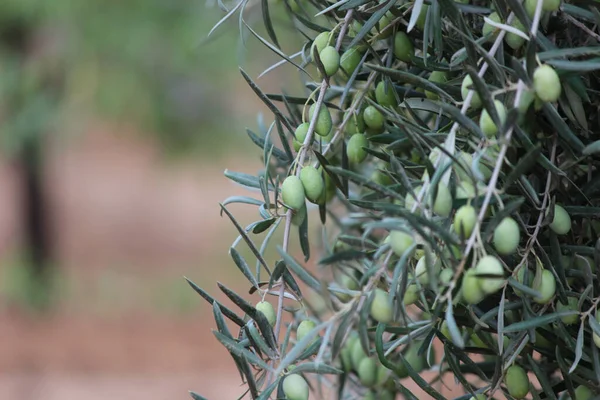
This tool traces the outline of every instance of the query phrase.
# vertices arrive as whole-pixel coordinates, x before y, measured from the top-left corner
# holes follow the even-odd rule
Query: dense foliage
[[[307,40],[300,52],[289,57],[280,49],[271,3],[242,0],[230,7],[222,22],[239,12],[239,28],[250,32],[282,58],[281,64],[294,64],[305,83],[305,93],[265,94],[244,70],[241,75],[273,113],[272,124],[248,135],[261,150],[264,167],[258,175],[226,171],[226,177],[263,195],[258,197],[231,197],[221,204],[222,211],[235,225],[240,235],[229,252],[248,282],[255,306],[219,282],[219,288],[236,306],[228,308],[190,281],[191,286],[213,306],[217,339],[230,352],[252,398],[303,400],[310,398],[371,399],[416,398],[405,386],[411,380],[434,399],[441,399],[439,380],[465,393],[462,398],[565,398],[590,399],[600,395],[600,118],[600,34],[600,15],[594,1],[520,0],[306,1],[283,0],[294,29]],[[243,228],[226,207],[235,202],[258,208],[262,219]],[[280,259],[271,266],[263,256],[277,229],[283,229],[283,244],[276,244]],[[246,22],[250,4],[261,10],[265,38]],[[301,260],[287,251],[296,231],[305,259]],[[254,259],[250,264],[236,248],[249,245]],[[308,262],[317,246],[320,250],[317,272]],[[441,342],[443,355],[432,351]],[[326,16],[324,24],[313,16]]]

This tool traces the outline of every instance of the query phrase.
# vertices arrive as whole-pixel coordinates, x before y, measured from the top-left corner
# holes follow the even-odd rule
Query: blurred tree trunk
[[[52,289],[51,270],[51,248],[49,236],[46,194],[44,190],[43,173],[43,132],[30,132],[21,139],[21,145],[15,160],[20,171],[23,205],[22,203],[24,231],[23,243],[26,256],[26,262],[22,267],[29,269],[25,275],[28,280],[26,288],[26,296],[30,305],[41,311],[49,309]],[[22,63],[28,56],[29,46],[35,27],[23,20],[16,19],[0,28],[0,44]],[[27,105],[28,98],[17,92],[15,98],[11,99],[9,112],[18,113]],[[45,124],[36,124],[37,127]]]

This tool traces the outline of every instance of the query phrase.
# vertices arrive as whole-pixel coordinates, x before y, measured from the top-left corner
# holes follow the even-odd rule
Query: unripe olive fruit
[[[392,371],[383,365],[378,363],[377,374],[376,382],[375,385],[378,386],[382,386],[387,382],[391,375]]]
[[[439,216],[446,217],[450,215],[452,208],[452,197],[450,192],[447,186],[443,183],[439,183],[437,187],[437,192],[435,200],[433,206],[433,212]]]
[[[536,96],[534,90],[529,89],[525,89],[522,93],[518,107],[518,109],[521,114],[525,114],[530,106],[534,100]]]
[[[471,99],[470,108],[477,109],[482,108],[482,102],[480,97],[473,83],[471,76],[467,74],[464,78],[461,87],[461,95],[463,100],[467,100],[466,99],[470,90],[473,90],[473,95]]]
[[[375,320],[382,323],[389,323],[393,318],[393,310],[391,305],[388,300],[388,293],[381,289],[376,288],[374,292],[374,296],[370,308],[370,316]]]
[[[303,320],[299,325],[296,332],[296,337],[298,341],[301,341],[310,332],[316,327],[316,325],[313,321],[309,320]],[[318,340],[318,335],[311,341],[310,345],[314,343]]]
[[[375,107],[370,105],[371,106],[367,106],[363,112],[363,118],[365,123],[367,127],[375,129],[379,129],[383,128],[384,124],[384,117],[382,113]]]
[[[342,55],[340,59],[340,67],[343,73],[349,78],[354,72],[360,63],[362,57],[361,53],[357,47],[353,47],[346,50]]]
[[[294,210],[298,210],[305,205],[305,196],[304,187],[300,178],[294,175],[291,175],[286,178],[282,184],[281,189],[282,202]]]
[[[556,312],[567,311],[578,311],[578,299],[574,297],[568,297],[566,305],[559,301],[557,304]],[[575,314],[576,315],[570,315],[561,317],[562,322],[567,325],[571,325],[577,323],[579,319],[579,315]]]
[[[427,270],[426,261],[426,257],[421,257],[418,261],[415,267],[415,275],[418,281],[423,285],[428,285],[430,280]],[[441,267],[441,262],[437,258],[433,264],[432,268],[435,275],[439,274]]]
[[[549,226],[551,230],[560,235],[567,234],[571,229],[571,219],[569,215],[563,207],[557,204],[556,204],[554,208],[554,216],[552,221]]]
[[[419,298],[419,292],[420,292],[416,284],[408,284],[403,299],[403,304],[406,306],[411,305],[417,302]]]
[[[446,82],[448,77],[446,72],[444,71],[433,71],[430,75],[428,80],[433,83],[444,83]],[[437,100],[439,99],[439,95],[433,92],[429,91],[425,91],[426,97],[432,100]]]
[[[507,369],[506,374],[504,378],[504,382],[508,390],[509,394],[513,397],[517,399],[522,399],[528,394],[529,390],[529,379],[525,370],[521,367],[517,365],[513,365]]]
[[[554,102],[560,97],[561,91],[561,87],[560,80],[557,73],[550,65],[545,64],[536,68],[533,75],[533,86],[538,97],[545,102]]]
[[[415,243],[413,236],[403,231],[398,231],[394,230],[389,233],[390,246],[393,251],[398,257],[402,257]]]
[[[482,31],[482,35],[485,36],[489,34],[491,34],[491,36],[486,40],[490,41],[494,41],[498,35],[499,33],[499,29],[491,25],[487,22],[485,22]],[[494,22],[499,23],[501,22],[500,16],[495,12],[493,12],[487,17]]]
[[[507,32],[504,39],[507,45],[516,51],[518,49],[524,44],[525,40],[524,38],[516,34],[511,32]],[[511,26],[517,29],[522,32],[524,32],[525,28],[518,18],[515,18],[511,24]]]
[[[261,301],[257,303],[255,307],[258,311],[262,312],[271,326],[274,326],[276,322],[276,315],[275,311],[273,307],[269,302],[265,301]]]
[[[305,203],[301,208],[294,210],[292,210],[292,216],[291,223],[295,226],[301,226],[307,216],[307,209]]]
[[[533,18],[535,14],[536,7],[537,7],[538,0],[525,0],[524,5],[524,7],[526,11],[530,18]],[[543,11],[543,7],[542,5],[542,9]]]
[[[393,52],[396,57],[400,60],[406,63],[410,63],[413,53],[414,55],[414,47],[412,42],[408,36],[405,32],[397,32],[394,38],[394,47]]]
[[[374,171],[371,177],[372,181],[379,184],[383,186],[385,186],[393,184],[393,179],[391,178],[386,174],[378,169]]]
[[[459,208],[456,213],[454,217],[454,228],[455,232],[463,238],[467,238],[471,236],[477,220],[477,215],[476,211],[474,207],[470,205],[464,205]]]
[[[357,372],[359,367],[359,366],[362,361],[362,360],[367,358],[367,355],[362,347],[360,340],[357,339],[352,345],[351,359],[353,367]]]
[[[558,10],[560,6],[560,0],[543,0],[542,8],[545,12],[546,11],[552,12]]]
[[[375,385],[377,378],[377,364],[373,358],[364,358],[359,364],[357,372],[360,380],[363,385],[367,387],[371,387]]]
[[[343,370],[346,372],[350,372],[352,369],[352,362],[351,358],[352,348],[350,345],[349,347],[347,342],[346,345],[341,349],[340,354],[340,358]]]
[[[326,76],[330,77],[334,75],[338,70],[340,66],[340,56],[337,50],[332,46],[327,46],[319,53],[319,57],[323,66]]]
[[[482,131],[487,137],[492,137],[498,132],[498,128],[485,108],[481,113],[479,124]],[[494,100],[494,105],[499,118],[499,121],[502,126],[506,120],[506,109],[502,102],[498,100]]]
[[[419,29],[419,30],[424,31],[426,20],[427,15],[429,7],[429,5],[425,4],[423,4],[417,20],[416,25]]]
[[[488,294],[494,293],[501,289],[504,283],[504,271],[500,262],[495,256],[487,255],[480,259],[476,266],[476,273],[479,275],[495,275],[488,277],[479,277],[479,285],[483,293]]]
[[[353,135],[359,133],[363,133],[365,129],[365,125],[362,111],[357,113],[353,113],[350,117],[348,121],[345,126],[345,130],[348,135]]]
[[[309,123],[307,122],[306,122],[299,124],[295,131],[295,138],[293,141],[293,145],[296,152],[298,152],[303,144],[306,138],[308,131],[309,127]]]
[[[587,387],[583,385],[579,385],[575,390],[575,398],[572,400],[590,400],[594,395],[592,391]]]
[[[462,181],[456,188],[456,198],[459,199],[465,199],[474,198],[476,194],[475,189],[475,187],[468,181]]]
[[[446,268],[441,270],[439,277],[439,281],[443,284],[448,286],[453,279],[454,277],[454,271],[450,268]]]
[[[461,291],[462,297],[467,304],[476,304],[480,302],[485,298],[485,294],[482,290],[479,285],[479,280],[477,276],[474,267],[466,271],[463,276],[461,287]]]
[[[318,135],[323,136],[327,136],[330,132],[332,128],[332,120],[331,115],[328,108],[324,105],[322,105],[319,110],[314,130]],[[309,109],[309,119],[313,120],[312,119],[316,108],[316,103],[313,103]]]
[[[394,18],[394,15],[390,12],[388,11],[387,13],[382,16],[378,23],[378,29],[380,33],[378,34],[378,38],[380,39],[384,39],[390,37],[393,32],[393,28],[389,26],[391,22]]]
[[[297,374],[291,374],[284,378],[282,386],[284,394],[288,400],[308,400],[309,396],[309,387],[307,383],[303,377]]]
[[[320,172],[316,168],[312,166],[306,166],[301,169],[300,174],[300,179],[302,183],[304,190],[305,195],[308,200],[314,203],[317,203],[317,201],[324,191],[325,189],[325,185],[322,177]]]
[[[494,230],[493,239],[494,246],[497,252],[502,255],[506,255],[513,254],[518,247],[520,240],[520,230],[516,221],[510,217],[505,217]]]
[[[347,274],[341,274],[338,279],[340,286],[349,290],[358,290],[359,286],[357,281]],[[350,300],[351,296],[347,294],[340,293],[336,293],[336,295],[341,301],[345,302]]]
[[[384,389],[378,392],[378,399],[381,400],[394,400],[396,397],[396,395],[392,392],[386,389]]]
[[[365,160],[368,155],[367,151],[363,148],[369,148],[369,142],[364,134],[354,134],[348,141],[346,149],[347,156],[350,163],[355,164],[360,164]]]
[[[556,290],[556,283],[555,278],[551,271],[547,270],[543,270],[542,273],[541,278],[538,284],[534,285],[534,289],[541,295],[534,298],[534,301],[540,304],[546,304],[550,302],[554,295]]]
[[[331,31],[327,31],[320,33],[314,40],[312,45],[311,46],[311,55],[312,57],[315,51],[315,50],[320,54],[323,49],[328,45],[331,35]]]
[[[376,100],[378,104],[384,107],[394,107],[398,104],[395,95],[395,91],[391,83],[386,85],[384,81],[380,81],[377,85],[375,90],[375,94]]]

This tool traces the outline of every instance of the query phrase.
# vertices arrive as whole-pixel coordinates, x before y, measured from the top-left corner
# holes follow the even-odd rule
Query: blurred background
[[[1,0],[0,5],[0,399],[184,399],[192,389],[212,399],[234,398],[241,393],[239,376],[230,359],[209,331],[213,326],[211,308],[185,284],[184,275],[218,296],[217,279],[241,291],[246,289],[226,251],[237,235],[229,220],[219,217],[218,201],[246,192],[222,177],[225,168],[253,173],[261,167],[258,148],[252,148],[243,128],[257,126],[257,114],[265,110],[239,74],[239,64],[254,78],[277,60],[255,37],[248,37],[245,46],[240,42],[237,18],[223,25],[207,42],[209,29],[224,15],[215,2],[193,0]],[[266,90],[279,91],[279,77],[294,71],[284,66],[257,82]],[[256,209],[231,206],[233,212],[243,224],[257,219]],[[284,11],[273,4],[275,18],[286,19]]]

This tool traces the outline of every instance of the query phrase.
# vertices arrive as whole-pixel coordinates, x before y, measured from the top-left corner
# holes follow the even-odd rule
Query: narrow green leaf
[[[234,354],[239,357],[243,356],[246,360],[252,364],[257,366],[262,369],[269,371],[273,371],[271,367],[266,363],[251,352],[243,347],[238,343],[234,340],[229,338],[217,331],[213,331],[213,333],[217,339],[225,346],[228,351]]]
[[[559,319],[562,317],[573,315],[577,315],[579,311],[563,311],[559,312],[551,313],[518,322],[505,327],[504,330],[505,333],[516,332],[520,332],[528,329],[535,328],[546,325]]]
[[[577,367],[582,357],[583,353],[585,325],[583,321],[582,321],[578,332],[576,345],[575,350],[575,358],[569,370],[569,374],[573,373]]]
[[[363,26],[360,30],[356,35],[348,46],[349,49],[357,45],[375,26],[384,15],[386,13],[396,4],[395,0],[387,0],[384,6],[372,14],[369,18],[363,25]],[[348,7],[348,3],[344,6]]]
[[[508,175],[504,180],[503,190],[505,191],[521,176],[527,173],[533,166],[537,164],[538,159],[542,151],[541,147],[539,144],[528,150],[526,154],[519,158],[518,162],[512,169]]]
[[[232,222],[245,242],[248,246],[254,255],[261,263],[269,275],[271,274],[271,271],[263,257],[258,250],[252,241],[248,236],[243,228],[239,224],[233,216],[227,209],[227,208],[220,204],[222,211],[225,212]]]
[[[267,343],[273,350],[277,349],[276,340],[272,328],[264,314],[255,308],[249,303],[234,292],[219,282],[217,284],[221,291],[235,304],[253,319],[256,323]]]
[[[225,316],[240,327],[243,327],[245,324],[244,320],[235,313],[225,306],[218,302],[205,291],[193,282],[186,277],[183,277],[191,287],[212,306],[213,303],[217,303],[219,307],[222,311]]]
[[[445,318],[452,340],[452,341],[458,348],[463,349],[465,346],[464,340],[454,318],[453,309],[453,305],[450,301],[446,307]]]
[[[225,170],[224,175],[229,179],[244,186],[252,188],[260,189],[260,185],[259,178],[255,176],[243,173]],[[274,190],[274,188],[269,184],[269,190]]]
[[[208,400],[204,397],[203,397],[196,393],[192,391],[189,391],[189,393],[193,400]]]
[[[260,206],[264,204],[265,203],[261,200],[245,196],[230,196],[225,200],[221,203],[225,206],[229,204],[241,203],[244,204],[255,205]]]
[[[287,265],[298,277],[302,281],[314,290],[320,293],[321,289],[321,285],[319,281],[309,272],[304,268],[290,255],[284,251],[282,247],[278,245],[277,248],[278,251]]]
[[[250,270],[248,265],[243,257],[239,253],[235,248],[230,248],[230,254],[236,265],[240,270],[243,274],[254,287],[258,288],[258,282]]]
[[[294,373],[300,373],[302,372],[315,373],[320,375],[325,374],[340,374],[345,373],[337,368],[321,363],[311,362],[300,363],[294,370]]]

